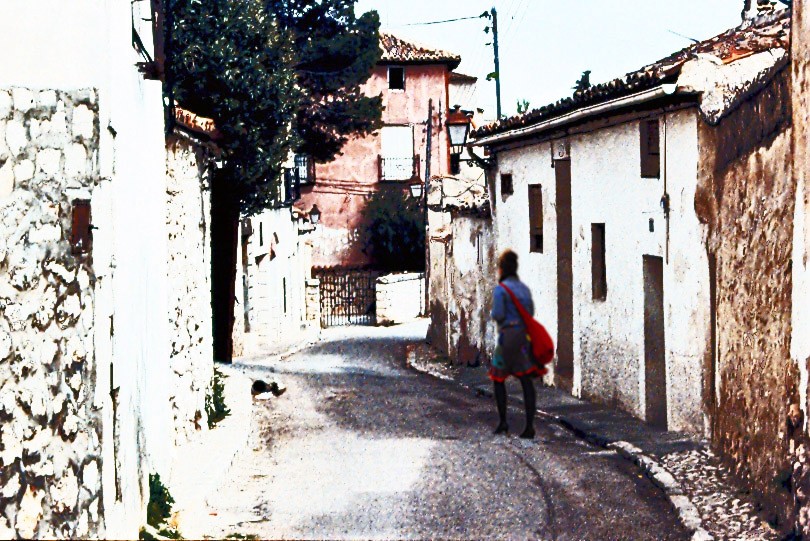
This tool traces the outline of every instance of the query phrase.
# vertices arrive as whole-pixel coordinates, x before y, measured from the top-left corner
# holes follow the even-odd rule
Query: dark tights
[[[536,410],[536,393],[532,378],[528,376],[519,377],[523,389],[526,420],[525,429],[521,436],[522,437],[530,438],[534,436],[534,418]],[[508,427],[506,419],[507,409],[507,393],[505,383],[496,381],[494,384],[494,391],[500,423],[495,433],[506,432]]]

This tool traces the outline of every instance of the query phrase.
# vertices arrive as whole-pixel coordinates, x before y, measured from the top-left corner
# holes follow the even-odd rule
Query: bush
[[[213,429],[217,423],[225,419],[230,413],[230,409],[226,406],[224,398],[224,379],[228,377],[222,373],[216,366],[214,370],[209,391],[206,393],[205,404],[205,409],[207,417],[207,421],[209,429]]]
[[[386,187],[372,194],[363,213],[363,225],[361,231],[361,237],[364,247],[363,251],[371,256],[376,267],[384,271],[423,271],[425,264],[425,220],[424,209],[420,200],[415,200],[399,187]]]

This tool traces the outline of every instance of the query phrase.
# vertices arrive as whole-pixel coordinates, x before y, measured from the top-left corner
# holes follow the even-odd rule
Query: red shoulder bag
[[[555,350],[553,340],[543,325],[531,316],[518,300],[514,293],[506,286],[502,283],[499,284],[507,293],[516,307],[523,321],[531,341],[532,352],[535,362],[542,367],[550,363],[554,359]]]

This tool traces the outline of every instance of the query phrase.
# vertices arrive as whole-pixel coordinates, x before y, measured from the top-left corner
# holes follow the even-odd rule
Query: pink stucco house
[[[381,37],[382,56],[363,88],[371,96],[383,95],[383,116],[384,128],[369,137],[352,139],[345,146],[340,157],[329,163],[308,167],[304,177],[312,181],[302,183],[300,199],[295,206],[307,212],[316,204],[322,215],[313,260],[314,267],[361,267],[372,263],[363,251],[358,236],[364,206],[371,193],[384,187],[398,186],[405,190],[418,179],[424,180],[426,156],[430,155],[430,177],[445,175],[449,168],[450,150],[445,122],[448,108],[448,90],[451,72],[460,62],[460,57],[448,52],[427,48],[384,33]],[[430,153],[427,148],[428,109],[431,101],[433,108],[431,123],[432,136]]]

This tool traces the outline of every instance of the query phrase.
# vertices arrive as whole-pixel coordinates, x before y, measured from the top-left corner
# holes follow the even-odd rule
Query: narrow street
[[[557,426],[537,421],[537,438],[530,443],[515,437],[524,422],[519,408],[510,409],[511,436],[497,437],[490,434],[496,419],[491,399],[478,397],[450,383],[405,368],[405,345],[421,340],[425,332],[424,323],[388,328],[359,327],[329,330],[320,343],[272,366],[245,365],[241,367],[249,377],[280,381],[288,390],[282,397],[253,403],[254,431],[250,447],[239,455],[199,525],[206,537],[255,536],[262,538],[309,538],[602,539],[685,539],[666,498],[625,460],[584,443]]]

